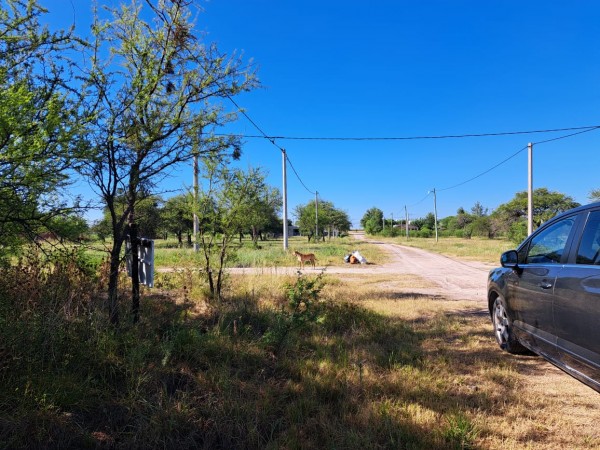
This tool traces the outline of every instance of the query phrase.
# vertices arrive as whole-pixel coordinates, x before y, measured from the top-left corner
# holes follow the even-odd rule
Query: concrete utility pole
[[[406,204],[405,207],[405,219],[406,237],[407,242],[409,239],[409,229],[408,218],[408,214]]]
[[[437,215],[437,208],[436,191],[434,187],[433,191],[434,197],[434,220],[435,230],[435,234],[436,244],[438,241],[438,234]]]
[[[193,215],[193,223],[194,245],[194,251],[198,253],[199,249],[198,237],[199,229],[198,207],[199,187],[198,181],[199,175],[199,160],[197,144],[194,149],[193,160],[193,194],[194,198]]]
[[[285,149],[282,149],[282,163],[283,185],[283,248],[286,252],[288,248],[288,223],[287,200],[287,187],[286,164],[286,153]]]
[[[318,238],[318,191],[315,191],[315,242]]]
[[[533,231],[533,144],[528,142],[528,235],[531,235]]]

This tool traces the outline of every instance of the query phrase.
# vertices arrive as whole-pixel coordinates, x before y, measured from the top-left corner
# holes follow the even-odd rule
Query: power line
[[[347,141],[390,141],[413,140],[455,139],[485,137],[504,136],[547,133],[567,131],[574,131],[583,130],[583,131],[555,139],[561,139],[566,137],[600,128],[600,125],[587,126],[563,128],[535,130],[481,133],[449,135],[409,136],[375,137],[324,137],[278,136],[268,136],[253,123],[243,111],[242,112],[255,126],[261,133],[261,135],[235,134],[215,134],[221,136],[236,136],[242,138],[265,138],[271,140],[274,144],[273,140],[292,140]]]
[[[479,174],[469,179],[452,186],[440,189],[437,191],[443,191],[450,190],[468,183],[490,172],[508,161],[527,149],[527,145],[518,151],[494,166]]]
[[[490,172],[505,163],[519,154],[529,147],[525,146],[507,158],[492,167],[469,179],[454,185],[442,189],[438,189],[438,191],[445,191],[456,188],[463,185],[468,183]],[[577,135],[600,129],[600,126],[594,126],[596,127],[579,128],[580,131],[562,136],[534,143],[534,145],[538,145],[571,137]]]
[[[311,191],[305,184],[294,167],[287,153],[284,148],[279,146],[275,141],[276,138],[268,136],[258,125],[235,101],[229,94],[224,93],[235,106],[246,118],[263,136],[255,136],[269,140],[274,146],[284,153],[286,159],[301,184],[310,194],[315,195],[315,192]],[[216,134],[222,136],[230,136],[245,137],[240,135],[234,135]]]
[[[304,183],[297,172],[288,156],[287,151],[286,154],[286,158],[292,169],[294,173],[302,185],[310,194],[315,195],[316,193],[310,190]]]

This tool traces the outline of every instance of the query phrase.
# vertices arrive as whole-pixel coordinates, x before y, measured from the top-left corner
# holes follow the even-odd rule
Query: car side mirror
[[[510,250],[505,252],[501,255],[500,261],[503,268],[519,269],[518,262],[518,254],[516,250]]]

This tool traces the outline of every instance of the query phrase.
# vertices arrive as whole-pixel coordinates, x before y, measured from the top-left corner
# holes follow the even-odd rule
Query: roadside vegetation
[[[451,257],[460,259],[484,262],[494,264],[499,264],[501,254],[505,251],[516,248],[515,243],[507,239],[496,239],[476,238],[468,239],[453,237],[440,237],[437,242],[432,238],[426,238],[412,237],[407,240],[404,236],[394,238],[383,238],[383,240],[407,246],[420,248],[431,252],[438,253]]]
[[[578,448],[600,444],[594,432],[577,428],[594,410],[590,391],[564,376],[567,388],[555,387],[553,396],[543,396],[528,380],[547,374],[548,365],[534,356],[512,357],[496,348],[486,311],[473,301],[451,301],[412,292],[413,287],[427,287],[427,281],[406,276],[362,275],[357,277],[245,275],[231,277],[224,300],[215,304],[207,294],[206,281],[192,270],[157,274],[156,289],[142,291],[142,316],[137,326],[124,323],[117,330],[109,323],[102,293],[108,268],[94,267],[81,254],[33,255],[3,270],[0,277],[1,346],[0,353],[0,448],[147,448],[151,447],[206,448],[410,448],[414,449],[483,448]],[[578,415],[562,415],[562,409],[579,407]]]

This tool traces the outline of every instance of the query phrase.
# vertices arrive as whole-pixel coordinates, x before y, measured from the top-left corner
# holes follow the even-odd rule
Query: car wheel
[[[510,353],[523,353],[527,351],[525,347],[520,343],[513,333],[512,325],[512,321],[508,314],[504,299],[500,296],[495,299],[492,310],[492,319],[496,341],[502,349]]]

